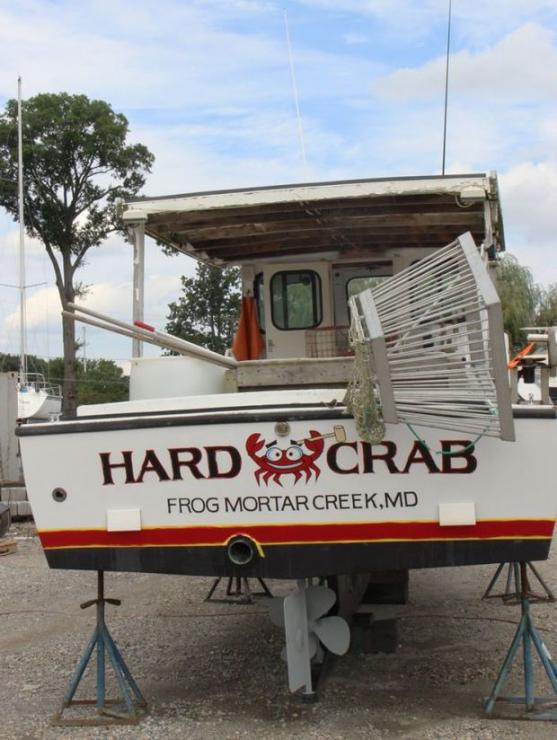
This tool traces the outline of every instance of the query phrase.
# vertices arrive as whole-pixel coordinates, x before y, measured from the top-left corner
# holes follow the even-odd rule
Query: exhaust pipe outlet
[[[231,563],[236,566],[247,566],[254,560],[257,554],[257,547],[255,542],[251,538],[241,535],[235,537],[229,541],[227,548],[227,556]]]

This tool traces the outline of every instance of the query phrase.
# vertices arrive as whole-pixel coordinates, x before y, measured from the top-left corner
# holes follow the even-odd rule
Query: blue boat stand
[[[137,724],[140,718],[139,711],[147,712],[147,704],[106,625],[105,618],[105,603],[117,606],[121,604],[121,600],[104,597],[104,572],[99,570],[97,574],[97,598],[83,603],[79,606],[83,609],[96,605],[96,625],[90,640],[81,658],[69,684],[60,709],[53,719],[53,724],[67,726],[95,726]],[[96,647],[96,699],[73,699],[94,652]],[[114,672],[121,694],[120,700],[106,699],[106,655]],[[75,717],[67,718],[63,716],[66,709],[78,705],[94,705],[96,709],[96,717]]]
[[[531,601],[554,601],[553,596],[537,572],[529,562],[510,563],[505,592],[500,597],[508,603],[514,595],[514,603],[520,603],[521,611],[521,618],[512,642],[491,692],[484,706],[486,714],[503,718],[557,721],[557,668],[543,640],[534,624],[530,609]],[[504,697],[500,694],[510,674],[514,660],[522,646],[524,685],[525,695]],[[554,693],[553,697],[535,697],[534,668],[533,658],[537,654]],[[528,581],[528,565],[546,590],[547,597],[544,599],[531,591]],[[497,702],[515,705],[524,705],[525,711],[520,714],[493,714]],[[490,592],[503,568],[501,563],[483,598],[490,598]],[[510,588],[513,578],[516,590],[512,595]]]

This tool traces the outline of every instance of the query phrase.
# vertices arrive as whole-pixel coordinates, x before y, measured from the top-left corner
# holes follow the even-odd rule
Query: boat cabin
[[[358,180],[197,193],[131,200],[124,205],[123,216],[134,246],[134,321],[143,321],[144,235],[212,266],[240,266],[243,294],[255,300],[258,325],[263,339],[263,350],[259,357],[239,363],[235,371],[223,372],[226,390],[251,390],[262,387],[345,386],[350,366],[348,297],[398,272],[467,231],[493,256],[505,247],[496,175],[471,174],[461,175]],[[132,397],[144,396],[134,379],[137,372],[158,374],[155,365],[135,359],[132,371]],[[141,342],[135,339],[134,358],[141,358]]]

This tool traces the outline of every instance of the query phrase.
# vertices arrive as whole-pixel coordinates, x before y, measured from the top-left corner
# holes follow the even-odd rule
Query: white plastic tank
[[[205,395],[226,392],[225,383],[226,368],[197,358],[181,356],[167,356],[151,358],[136,358],[131,361],[130,378],[130,401],[157,398],[179,397],[194,395]]]

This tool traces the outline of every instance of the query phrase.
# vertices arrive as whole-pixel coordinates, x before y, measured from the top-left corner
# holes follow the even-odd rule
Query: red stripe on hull
[[[538,538],[543,539],[552,538],[555,520],[484,520],[472,526],[455,526],[441,527],[436,522],[371,522],[328,524],[260,525],[244,526],[240,525],[163,528],[146,529],[135,532],[111,532],[96,529],[43,531],[39,533],[43,548],[122,547],[177,546],[213,546],[224,545],[231,537],[241,534],[249,536],[262,545],[355,542],[369,543],[394,540],[407,541],[434,540],[444,541],[469,539],[486,540],[499,538],[510,539]]]

